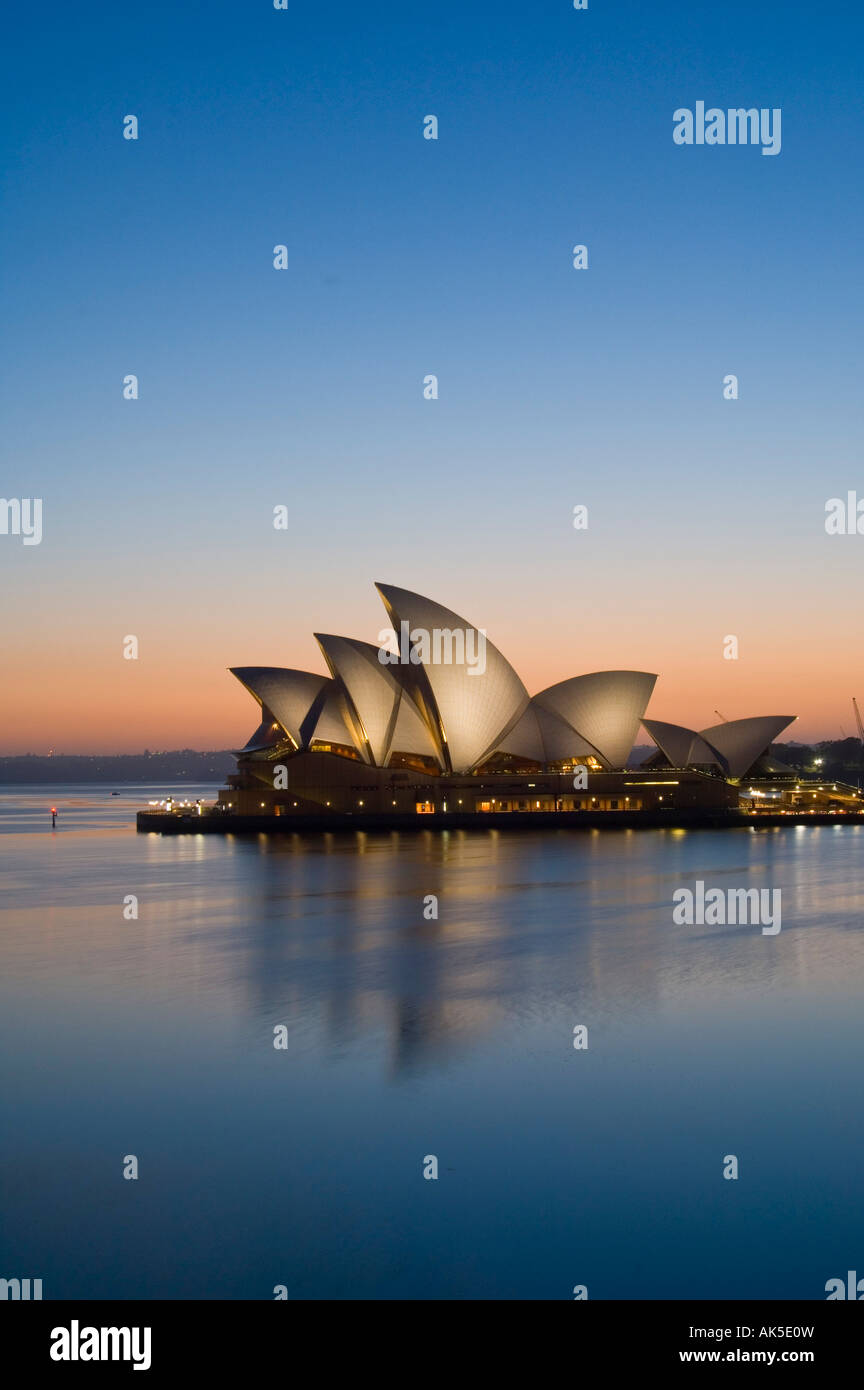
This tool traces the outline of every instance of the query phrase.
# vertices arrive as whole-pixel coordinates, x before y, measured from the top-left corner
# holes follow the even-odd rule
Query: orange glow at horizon
[[[108,753],[189,748],[205,751],[242,747],[258,722],[259,706],[227,670],[232,665],[261,664],[328,672],[311,633],[296,614],[291,628],[278,635],[268,615],[234,624],[211,614],[206,623],[184,633],[180,623],[151,632],[139,622],[140,659],[122,659],[123,627],[118,627],[109,648],[91,626],[83,638],[73,630],[21,643],[16,651],[6,650],[6,672],[0,696],[1,753]],[[544,626],[516,612],[499,612],[486,633],[516,668],[531,694],[569,676],[602,669],[637,669],[660,673],[646,715],[699,729],[720,722],[716,709],[727,719],[766,714],[798,714],[798,721],[780,737],[806,742],[855,734],[851,700],[860,669],[828,624],[808,637],[806,665],[797,646],[779,631],[742,631],[739,660],[723,660],[721,643],[730,625],[682,622],[674,641],[630,610],[610,630],[596,617],[573,614],[567,634],[555,631],[551,615]],[[342,623],[338,629],[375,642],[379,631],[367,621]],[[482,604],[464,604],[472,615]],[[650,742],[642,730],[637,741]]]

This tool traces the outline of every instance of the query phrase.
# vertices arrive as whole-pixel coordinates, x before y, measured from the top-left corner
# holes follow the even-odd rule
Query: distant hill
[[[127,782],[190,782],[224,781],[227,775],[236,771],[236,759],[230,751],[201,752],[186,749],[170,752],[117,755],[27,755],[0,757],[0,784],[35,784]]]
[[[811,745],[797,743],[773,744],[771,750],[772,756],[790,766],[803,776],[850,782],[856,786],[864,774],[864,748],[858,739],[849,737],[841,740],[830,740]]]

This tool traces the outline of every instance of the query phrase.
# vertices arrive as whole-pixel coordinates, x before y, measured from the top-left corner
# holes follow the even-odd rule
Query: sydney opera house
[[[644,671],[614,670],[572,676],[531,696],[514,668],[480,630],[436,602],[404,589],[378,584],[390,626],[379,634],[379,645],[347,637],[315,634],[330,675],[270,667],[238,667],[231,671],[260,706],[259,725],[238,756],[238,771],[220,795],[220,810],[236,814],[304,815],[315,811],[402,814],[627,811],[737,807],[739,780],[778,770],[766,756],[770,744],[795,716],[782,715],[733,720],[697,731],[645,717],[657,676]],[[639,768],[627,768],[642,726],[657,748]]]

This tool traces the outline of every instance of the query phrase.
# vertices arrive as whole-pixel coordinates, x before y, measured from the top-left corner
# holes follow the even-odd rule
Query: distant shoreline
[[[0,758],[0,786],[78,784],[146,784],[222,782],[236,770],[236,757],[228,750],[201,752],[193,750],[180,750],[163,753],[154,753],[106,755],[20,755]]]
[[[163,752],[144,751],[136,754],[30,754],[0,755],[0,785],[57,785],[63,783],[117,784],[147,784],[225,782],[237,769],[237,754],[230,750],[204,751],[182,749]],[[772,746],[773,755],[782,761],[789,760],[803,777],[816,774],[826,781],[836,780],[859,784],[864,771],[863,748],[855,738],[835,743],[825,743],[814,746],[789,744]],[[630,754],[628,765],[637,770],[656,750],[654,745],[637,744]]]
[[[494,813],[349,813],[317,812],[304,814],[270,815],[185,814],[139,811],[136,817],[137,832],[166,835],[205,834],[238,835],[355,832],[403,832],[423,834],[431,831],[572,830],[726,830],[789,829],[804,826],[864,826],[864,813],[839,815],[830,813],[747,813],[735,810],[670,809],[663,811],[546,811]]]
[[[149,791],[204,787],[222,788],[222,784],[217,778],[203,777],[199,779],[185,778],[173,781],[169,777],[150,780],[135,779],[131,780],[111,779],[38,782],[14,781],[4,782],[0,779],[0,793],[30,789],[35,790],[50,789],[53,794],[82,791],[91,788],[95,791],[102,790],[107,792],[122,791]]]

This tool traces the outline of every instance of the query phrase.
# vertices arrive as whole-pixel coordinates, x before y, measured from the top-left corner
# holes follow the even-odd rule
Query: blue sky
[[[3,539],[0,563],[18,598],[3,641],[23,671],[47,613],[82,659],[114,661],[115,630],[148,632],[168,659],[183,650],[196,663],[313,665],[313,629],[374,635],[380,627],[374,578],[430,592],[485,627],[534,686],[597,666],[639,664],[671,674],[660,717],[697,717],[722,669],[686,690],[687,652],[746,626],[763,666],[736,667],[742,715],[749,695],[785,708],[808,630],[815,662],[833,656],[846,705],[861,664],[838,644],[858,619],[861,564],[854,541],[823,536],[824,499],[864,484],[860,460],[861,18],[847,6],[600,3],[578,13],[568,4],[291,4],[286,12],[258,3],[20,8],[8,22],[3,133],[3,495],[45,498],[45,541],[27,552]],[[672,111],[704,99],[708,105],[782,108],[783,151],[773,159],[750,147],[681,148],[672,143]],[[836,732],[828,681],[808,706],[814,734]],[[591,528],[579,550],[569,519],[576,501],[591,506]],[[290,538],[272,533],[272,506],[286,502],[298,518]],[[200,577],[221,581],[218,602],[191,589]],[[192,704],[165,714],[172,728],[194,723]],[[589,271],[573,271],[571,246],[588,244]],[[722,378],[737,373],[741,399],[723,401]],[[137,373],[141,399],[123,401],[122,379]],[[425,114],[439,116],[438,142],[421,138]],[[422,400],[425,374],[439,376],[439,400]],[[139,116],[139,140],[121,138],[126,113]],[[272,269],[275,244],[288,246],[288,271]],[[784,622],[798,634],[776,647]]]

